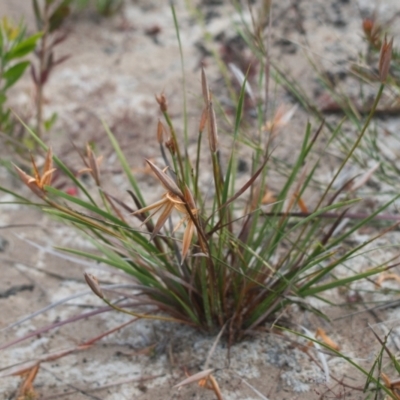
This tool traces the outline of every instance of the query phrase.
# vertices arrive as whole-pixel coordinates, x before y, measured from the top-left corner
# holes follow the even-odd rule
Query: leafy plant
[[[16,122],[12,115],[10,110],[7,106],[7,94],[9,89],[18,82],[31,62],[26,58],[34,51],[37,42],[40,38],[42,34],[40,32],[30,36],[26,36],[26,28],[24,23],[20,22],[18,25],[6,17],[3,17],[0,22],[0,131],[6,134],[12,139],[16,129]]]
[[[65,55],[55,59],[55,48],[67,39],[67,32],[61,32],[60,29],[71,11],[70,5],[72,0],[64,0],[60,1],[54,0],[47,0],[44,2],[43,9],[41,9],[37,0],[32,0],[32,3],[36,21],[37,29],[43,33],[41,36],[36,54],[38,59],[38,66],[31,65],[31,73],[36,89],[36,131],[40,138],[43,134],[43,127],[47,132],[56,120],[57,116],[53,115],[46,121],[43,120],[43,107],[44,99],[43,95],[44,87],[47,82],[52,71],[56,66],[67,60],[71,56]]]

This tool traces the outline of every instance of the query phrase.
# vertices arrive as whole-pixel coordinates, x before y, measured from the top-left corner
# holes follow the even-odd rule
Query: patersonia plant
[[[122,269],[137,281],[136,290],[123,302],[113,303],[112,295],[92,275],[86,275],[86,280],[96,295],[117,310],[141,317],[179,322],[208,331],[219,331],[224,325],[231,341],[236,340],[265,322],[292,302],[313,309],[304,298],[315,295],[321,299],[324,292],[383,271],[389,266],[377,266],[340,279],[333,274],[335,268],[357,253],[373,239],[353,248],[340,247],[344,240],[372,219],[390,203],[384,205],[366,218],[359,219],[345,231],[336,229],[350,207],[357,199],[348,198],[345,189],[332,191],[333,182],[359,143],[371,118],[367,120],[332,181],[328,182],[311,212],[304,204],[304,197],[320,161],[317,156],[304,168],[324,126],[320,126],[313,134],[311,126],[307,125],[298,154],[290,161],[291,171],[272,196],[267,186],[272,135],[260,135],[251,144],[254,151],[251,171],[246,182],[238,187],[236,147],[241,143],[241,123],[246,81],[242,87],[234,121],[230,156],[223,160],[219,151],[217,120],[210,91],[203,70],[202,83],[204,106],[199,126],[196,159],[190,159],[188,149],[179,140],[168,113],[167,101],[164,95],[156,97],[167,124],[159,122],[157,135],[164,166],[147,160],[148,166],[165,191],[157,202],[148,205],[114,136],[106,127],[107,133],[130,183],[134,207],[103,190],[99,160],[89,147],[86,156],[82,156],[84,170],[91,173],[101,198],[97,202],[85,187],[33,132],[34,137],[48,153],[43,173],[39,172],[35,165],[33,177],[18,169],[21,178],[44,202],[43,209],[82,230],[91,237],[99,252],[95,254],[73,249],[67,251]],[[70,195],[51,186],[52,160],[80,189],[80,197]],[[211,160],[213,182],[212,189],[200,186],[201,160]],[[209,154],[201,154],[203,129],[207,131]],[[176,226],[169,219],[179,216]],[[294,212],[299,205],[302,212]],[[380,90],[375,103],[379,101]]]

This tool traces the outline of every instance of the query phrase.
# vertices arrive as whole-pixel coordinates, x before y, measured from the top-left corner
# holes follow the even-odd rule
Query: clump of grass
[[[325,293],[390,269],[386,262],[339,279],[336,269],[361,254],[365,247],[398,225],[388,226],[364,243],[350,247],[346,242],[355,232],[364,227],[397,199],[397,195],[370,214],[351,212],[352,206],[363,200],[354,198],[355,187],[351,178],[338,189],[334,186],[341,172],[362,151],[385,87],[396,81],[390,70],[393,42],[386,39],[380,31],[370,29],[371,52],[380,52],[378,72],[373,78],[380,84],[373,103],[360,115],[353,115],[351,109],[344,107],[343,111],[357,128],[357,137],[342,136],[341,123],[316,126],[306,125],[297,151],[289,160],[279,160],[274,153],[279,130],[285,129],[297,106],[288,110],[278,109],[274,117],[268,120],[268,91],[261,87],[259,93],[254,93],[245,75],[233,64],[228,65],[239,84],[239,93],[230,90],[235,112],[232,120],[225,115],[231,136],[222,138],[218,128],[220,107],[217,98],[212,96],[204,70],[201,77],[202,105],[195,156],[190,158],[185,105],[185,126],[182,140],[170,117],[166,95],[156,96],[164,120],[159,122],[153,145],[160,147],[160,161],[145,161],[164,192],[155,203],[148,203],[116,139],[107,126],[105,128],[130,185],[128,191],[134,204],[121,200],[122,193],[111,194],[104,189],[100,158],[89,145],[86,155],[82,155],[82,171],[91,174],[98,193],[93,194],[51,150],[42,140],[40,131],[29,133],[47,154],[41,172],[32,157],[32,173],[15,168],[20,178],[43,203],[36,205],[16,194],[18,201],[33,205],[82,231],[96,245],[97,253],[71,249],[62,250],[120,269],[136,281],[131,293],[121,293],[100,283],[94,275],[84,274],[90,289],[111,308],[136,317],[184,324],[212,333],[227,334],[230,344],[268,322],[275,324],[284,309],[292,304],[325,316],[307,300],[310,296],[329,303],[331,299]],[[268,20],[269,2],[265,2],[265,9],[259,20],[254,20],[254,35],[249,29],[241,34],[252,47],[260,65],[258,81],[268,87],[268,73],[288,86],[307,110],[321,118],[323,114],[311,107],[298,86],[284,79],[278,68],[271,67],[262,31]],[[292,332],[313,342],[347,361],[368,377],[364,390],[380,390],[397,399],[398,381],[381,372],[383,352],[387,351],[395,367],[399,371],[397,360],[388,352],[385,341],[370,373],[328,342],[320,343],[306,335]],[[342,157],[330,181],[319,183],[317,191],[313,186],[324,158],[336,141],[341,144]],[[237,176],[240,163],[237,150],[241,145],[253,150],[250,172],[245,183],[239,186]],[[180,385],[196,382],[220,395],[218,385],[212,375],[213,370],[204,365],[204,370],[183,381]],[[80,196],[70,195],[57,188],[53,177],[56,169],[63,171],[80,191]],[[257,113],[258,135],[247,135],[246,107],[250,104]],[[284,165],[279,185],[273,192],[267,183],[277,166]],[[54,324],[3,346],[8,346],[61,325]],[[201,184],[205,167],[212,176],[212,185],[205,187]],[[220,142],[227,142],[232,150],[226,158],[222,155]],[[63,324],[89,316],[85,314],[62,322]],[[346,218],[352,219],[344,231],[341,224]],[[28,378],[30,385],[37,372],[37,367]],[[325,145],[318,140],[325,134],[328,138]],[[208,152],[204,154],[203,141],[208,141]],[[264,89],[266,93],[265,102],[260,101]],[[364,183],[375,170],[374,170],[365,175]]]
[[[312,309],[304,299],[312,295],[321,299],[324,292],[387,270],[388,266],[380,266],[340,279],[334,276],[334,269],[357,253],[375,238],[353,248],[345,248],[340,245],[355,231],[369,222],[394,200],[386,204],[367,217],[359,220],[345,232],[335,232],[351,205],[359,201],[348,196],[344,190],[332,191],[333,182],[359,144],[372,116],[367,119],[361,132],[338,169],[335,176],[311,210],[306,209],[303,198],[320,163],[320,158],[305,168],[323,127],[314,130],[307,124],[299,152],[290,162],[291,171],[271,204],[265,204],[272,136],[260,137],[252,143],[254,151],[250,176],[241,187],[237,187],[237,154],[235,149],[242,139],[241,120],[247,81],[243,82],[232,130],[232,150],[227,160],[221,160],[217,120],[212,97],[204,70],[202,76],[203,110],[199,125],[196,159],[190,159],[188,150],[179,138],[168,112],[167,98],[163,95],[156,97],[165,121],[159,122],[157,136],[164,165],[146,161],[165,192],[156,203],[148,205],[112,132],[105,126],[106,131],[131,186],[130,192],[135,208],[102,189],[100,161],[89,146],[86,156],[82,156],[84,170],[91,174],[101,197],[98,201],[35,134],[30,132],[47,153],[44,170],[41,174],[33,163],[33,177],[18,169],[18,173],[27,186],[44,201],[42,209],[88,234],[100,255],[73,249],[64,250],[119,268],[135,278],[137,286],[128,303],[115,305],[93,276],[85,276],[93,292],[114,308],[135,316],[183,323],[210,332],[216,332],[226,325],[230,342],[237,340],[264,323],[291,303]],[[81,190],[81,197],[71,196],[51,186],[52,160]],[[209,158],[214,188],[204,188],[200,184],[202,158]],[[208,140],[208,155],[200,154],[204,130]],[[175,213],[181,217],[175,227],[170,222]],[[383,90],[383,83],[376,99],[376,105]],[[304,213],[293,213],[298,206]],[[380,238],[390,228],[376,235]],[[132,310],[132,298],[136,306]]]
[[[201,88],[203,104],[199,125],[195,157],[191,159],[186,127],[182,141],[169,114],[166,95],[162,94],[156,98],[164,120],[159,122],[154,144],[159,146],[162,162],[158,164],[147,160],[149,168],[165,191],[158,201],[149,205],[116,139],[106,125],[105,129],[130,185],[129,191],[135,206],[121,200],[118,194],[112,195],[103,189],[100,160],[88,145],[87,155],[82,155],[82,170],[91,174],[99,195],[98,201],[60,159],[55,156],[37,133],[29,132],[47,154],[43,172],[39,171],[34,162],[32,176],[16,167],[20,179],[44,202],[38,207],[87,234],[98,250],[98,254],[72,249],[63,250],[116,267],[135,278],[137,285],[127,301],[116,304],[93,275],[84,277],[95,294],[116,310],[140,317],[183,323],[210,332],[219,332],[225,325],[230,342],[237,340],[279,314],[287,306],[294,303],[318,313],[305,299],[312,296],[329,303],[323,296],[325,292],[384,271],[391,267],[383,264],[343,278],[336,277],[335,269],[361,252],[363,248],[398,224],[385,229],[369,240],[352,248],[342,245],[352,234],[367,224],[400,196],[395,197],[372,213],[358,218],[345,230],[338,230],[350,207],[359,201],[347,190],[349,181],[339,189],[333,189],[336,179],[359,147],[376,110],[388,76],[393,42],[382,42],[379,76],[381,84],[369,113],[330,181],[324,183],[318,199],[312,203],[307,196],[325,154],[340,130],[340,123],[332,132],[325,148],[318,142],[325,125],[314,128],[309,124],[305,127],[298,151],[286,164],[286,175],[281,176],[280,187],[272,194],[267,183],[275,164],[271,162],[278,128],[283,129],[289,118],[276,117],[271,121],[266,121],[267,100],[257,105],[258,134],[253,138],[246,134],[243,114],[246,101],[252,92],[244,75],[236,74],[241,86],[230,127],[230,155],[222,160],[215,102],[210,90],[204,69],[201,75]],[[251,170],[246,182],[239,187],[237,182],[238,158],[237,148],[241,145],[252,149]],[[52,176],[55,168],[62,170],[80,190],[80,196],[72,196],[52,186]],[[253,38],[261,64],[259,81],[267,83],[268,61],[265,57],[261,32],[259,28]],[[204,159],[209,161],[208,165],[212,176],[212,188],[200,185]],[[208,154],[202,154],[204,139],[208,141]],[[175,227],[171,220],[179,215]]]

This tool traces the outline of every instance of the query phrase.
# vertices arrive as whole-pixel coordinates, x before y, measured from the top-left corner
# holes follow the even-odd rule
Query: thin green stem
[[[191,325],[190,323],[186,321],[173,318],[155,315],[147,314],[139,314],[128,310],[117,306],[114,304],[109,300],[104,297],[101,299],[108,305],[115,310],[135,317],[143,319],[147,319],[154,320],[170,322],[181,323],[189,325]]]
[[[369,114],[367,118],[357,139],[348,153],[342,162],[336,173],[329,183],[328,186],[323,194],[316,207],[317,210],[325,199],[337,178],[349,160],[352,156],[354,152],[359,146],[362,139],[373,117],[383,92],[385,86],[384,83],[381,83],[378,93],[374,101],[373,105]]]

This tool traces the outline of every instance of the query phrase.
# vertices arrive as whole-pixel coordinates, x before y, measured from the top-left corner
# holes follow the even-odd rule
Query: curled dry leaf
[[[262,204],[270,204],[276,202],[277,200],[274,193],[270,190],[267,188],[261,201]]]
[[[325,344],[335,350],[339,350],[339,345],[334,342],[326,333],[322,328],[318,328],[315,335],[316,338],[320,337]]]
[[[394,273],[381,273],[375,282],[376,286],[381,287],[382,283],[387,280],[394,280],[400,283],[400,276]]]
[[[215,394],[218,400],[223,400],[222,394],[220,390],[219,386],[215,378],[211,374],[215,369],[206,369],[189,377],[173,387],[175,388],[179,388],[185,385],[191,384],[196,381],[200,387],[214,391]]]
[[[296,197],[297,203],[301,211],[301,212],[305,213],[309,213],[308,207],[306,205],[304,201],[297,192],[293,195]]]
[[[195,382],[197,382],[209,376],[214,370],[214,369],[210,368],[212,369],[207,369],[203,371],[201,371],[195,374],[190,376],[181,382],[174,386],[174,388],[178,388],[192,383]]]
[[[239,84],[241,86],[245,85],[245,91],[250,98],[254,101],[255,101],[255,97],[252,89],[242,70],[233,63],[229,63],[228,66],[231,71],[235,77]]]
[[[366,172],[356,181],[352,181],[352,182],[349,188],[349,191],[354,192],[368,182],[368,181],[373,175],[375,171],[379,168],[380,164],[379,162],[378,162]]]
[[[389,389],[390,389],[395,399],[400,400],[400,382],[398,379],[393,381],[390,380],[390,379],[385,373],[381,372],[381,377],[384,382],[385,386]]]
[[[23,380],[19,389],[17,400],[31,400],[38,399],[38,396],[34,390],[33,383],[39,370],[40,364],[36,364],[31,368],[20,373],[15,375],[20,375],[23,379]]]
[[[268,132],[269,131],[276,134],[278,130],[287,125],[294,115],[299,105],[297,104],[290,108],[283,104],[278,107],[272,120],[271,121],[267,121],[263,127],[263,130]]]

